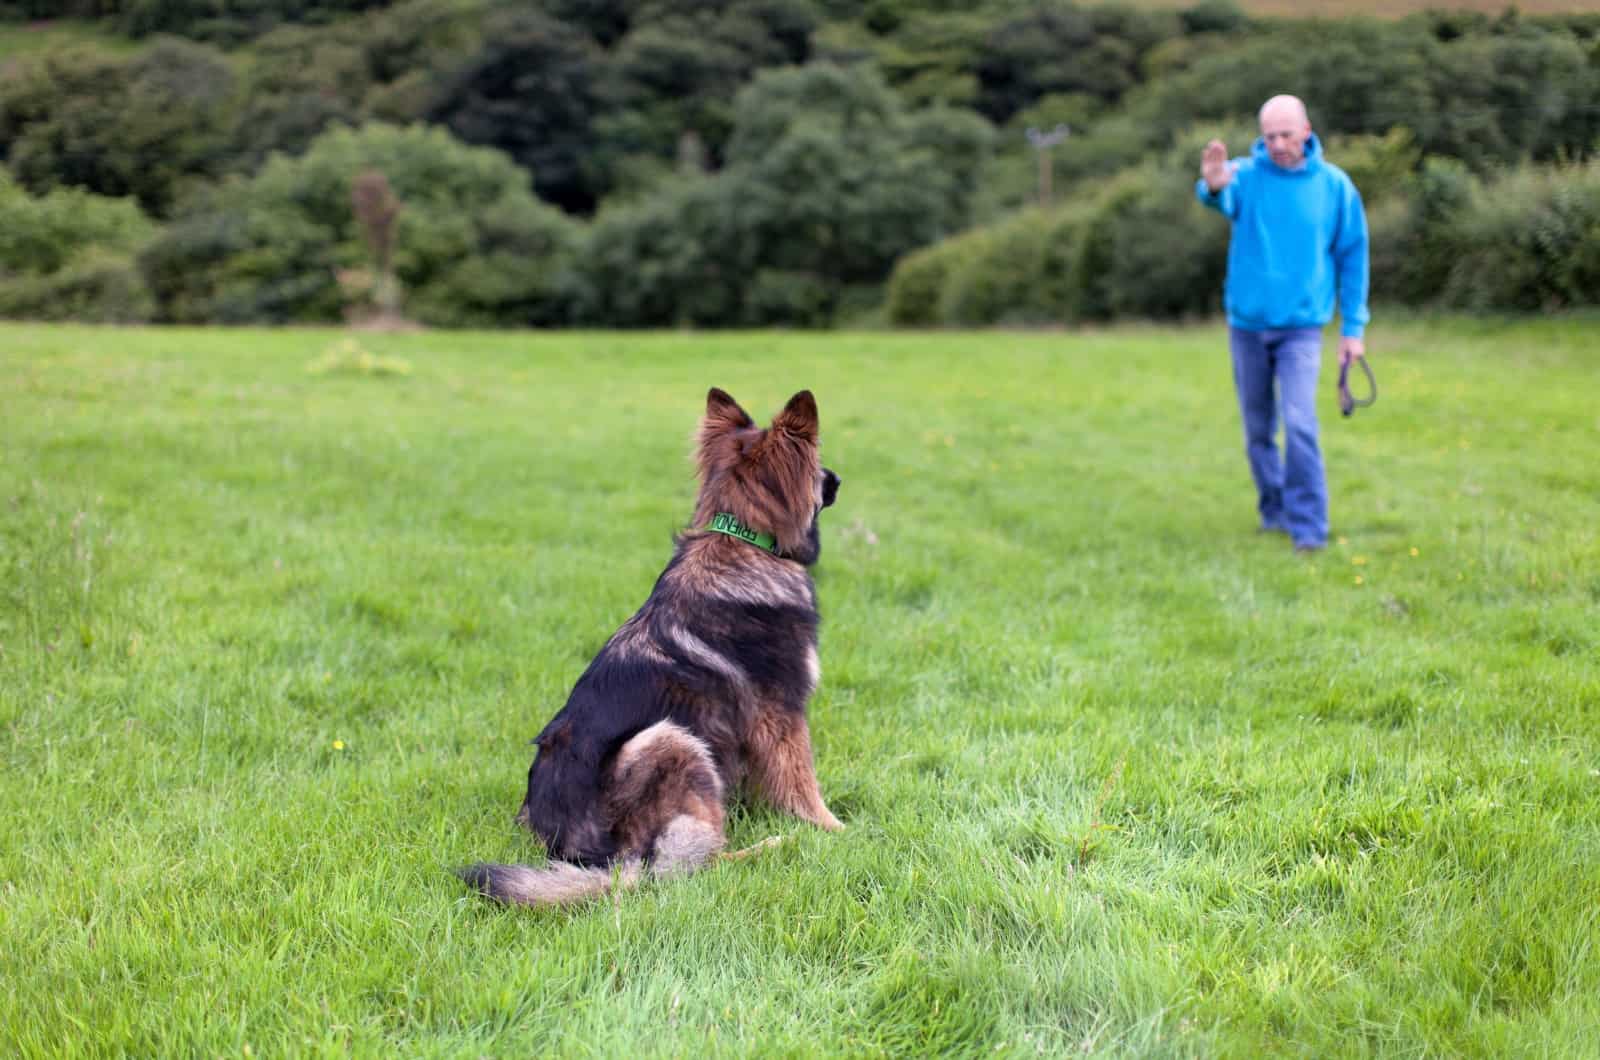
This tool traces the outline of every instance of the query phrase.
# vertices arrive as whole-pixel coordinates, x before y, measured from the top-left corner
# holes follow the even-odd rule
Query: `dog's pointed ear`
[[[802,390],[794,395],[773,422],[773,427],[797,436],[809,442],[815,443],[818,436],[818,412],[814,397],[810,390]]]
[[[708,391],[705,418],[705,428],[709,431],[736,430],[754,426],[754,421],[729,394],[717,387],[713,387]]]

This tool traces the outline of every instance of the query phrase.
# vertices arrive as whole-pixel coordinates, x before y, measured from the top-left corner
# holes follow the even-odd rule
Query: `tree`
[[[154,227],[130,199],[109,199],[76,189],[58,189],[33,198],[0,167],[0,317],[127,322],[148,319],[152,309],[151,298],[134,263],[133,254],[153,235]]]
[[[271,322],[337,320],[344,305],[335,276],[370,259],[351,201],[352,182],[365,170],[381,171],[404,206],[391,238],[394,275],[407,292],[408,315],[435,325],[550,324],[566,320],[576,225],[532,196],[525,174],[501,153],[462,145],[440,129],[371,125],[358,129],[337,128],[320,136],[302,158],[274,156],[255,178],[218,189],[171,225],[141,258],[165,319],[184,321]]]
[[[483,47],[447,77],[426,112],[427,120],[444,125],[462,142],[501,150],[531,172],[535,191],[543,198],[571,212],[590,212],[598,199],[596,186],[585,164],[592,124],[599,106],[598,89],[602,57],[597,45],[576,29],[536,12],[517,12],[496,17],[485,30]]]
[[[677,184],[641,203],[600,214],[582,258],[587,321],[629,325],[827,324],[852,290],[877,287],[899,256],[966,225],[975,176],[990,141],[985,123],[970,114],[942,110],[908,116],[883,81],[870,71],[812,64],[760,74],[735,100],[735,128],[723,170],[713,177]]]
[[[978,109],[998,124],[1046,94],[1084,92],[1109,102],[1118,100],[1141,80],[1140,64],[1145,54],[1164,39],[1177,35],[1179,25],[1169,16],[1157,16],[1111,7],[1091,9],[1060,2],[1038,3],[993,26],[983,41],[975,69],[981,86]]]
[[[184,187],[214,175],[222,168],[235,100],[235,80],[226,58],[207,46],[167,39],[128,59],[87,45],[47,53],[21,64],[0,81],[0,143],[19,182],[37,194],[61,186],[80,187],[108,197],[135,196],[146,211],[165,217]]]

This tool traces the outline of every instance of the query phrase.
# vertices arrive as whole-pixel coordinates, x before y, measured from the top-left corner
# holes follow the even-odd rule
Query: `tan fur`
[[[826,806],[816,779],[808,725],[804,716],[780,711],[760,712],[751,728],[747,750],[750,782],[777,807],[828,830],[841,830],[843,826]]]
[[[623,624],[612,637],[610,643],[618,651],[619,657],[662,664],[667,663],[667,658],[634,618]]]
[[[561,862],[551,862],[545,867],[499,866],[495,876],[495,896],[503,901],[532,906],[569,904],[603,894],[610,890],[613,882],[613,870],[601,868],[585,868]],[[637,884],[643,867],[637,860],[621,864],[617,873],[618,882],[627,888]]]
[[[501,900],[529,906],[572,905],[604,894],[616,887],[626,890],[635,889],[646,875],[659,879],[668,879],[689,874],[717,856],[725,844],[721,830],[696,817],[681,815],[668,822],[657,840],[654,857],[648,865],[641,859],[631,858],[611,868],[586,868],[561,862],[550,862],[546,867],[501,866],[495,876],[496,894]]]
[[[816,447],[818,424],[815,400],[806,390],[795,396],[767,430],[758,429],[738,405],[723,392],[713,390],[698,436],[697,466],[702,484],[694,515],[694,527],[706,526],[717,512],[730,512],[747,525],[762,527],[774,534],[781,552],[799,548],[814,514],[814,508],[796,509],[793,498],[815,496],[821,468]]]
[[[725,676],[736,687],[743,690],[748,689],[748,677],[735,661],[718,653],[685,629],[677,628],[670,630],[667,635],[685,654],[702,665]]]
[[[625,856],[660,856],[660,850],[651,850],[649,844],[679,819],[695,820],[715,834],[714,849],[721,849],[724,820],[723,787],[710,752],[704,742],[673,722],[663,721],[647,728],[628,741],[619,752],[612,769],[606,797]]]

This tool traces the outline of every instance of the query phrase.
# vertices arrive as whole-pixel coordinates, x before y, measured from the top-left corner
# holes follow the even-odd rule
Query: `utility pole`
[[[1053,169],[1050,153],[1050,149],[1065,140],[1071,132],[1067,124],[1058,124],[1055,128],[1047,132],[1042,132],[1033,126],[1026,129],[1026,137],[1038,154],[1039,168],[1038,178],[1039,202],[1042,207],[1049,207],[1051,198]]]

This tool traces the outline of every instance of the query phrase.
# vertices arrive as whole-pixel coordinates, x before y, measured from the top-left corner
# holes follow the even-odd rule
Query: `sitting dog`
[[[607,891],[615,881],[630,887],[644,875],[664,876],[691,872],[722,850],[727,796],[742,781],[776,806],[827,830],[843,827],[825,805],[815,776],[806,707],[819,679],[816,592],[808,569],[819,556],[818,514],[834,502],[840,479],[818,461],[818,409],[809,390],[796,394],[764,430],[726,393],[713,387],[698,431],[696,460],[700,485],[691,529],[678,536],[673,556],[642,608],[618,629],[580,677],[565,706],[541,731],[518,821],[542,837],[552,861],[547,867],[479,864],[459,873],[484,895],[501,901],[538,906],[570,902]]]

